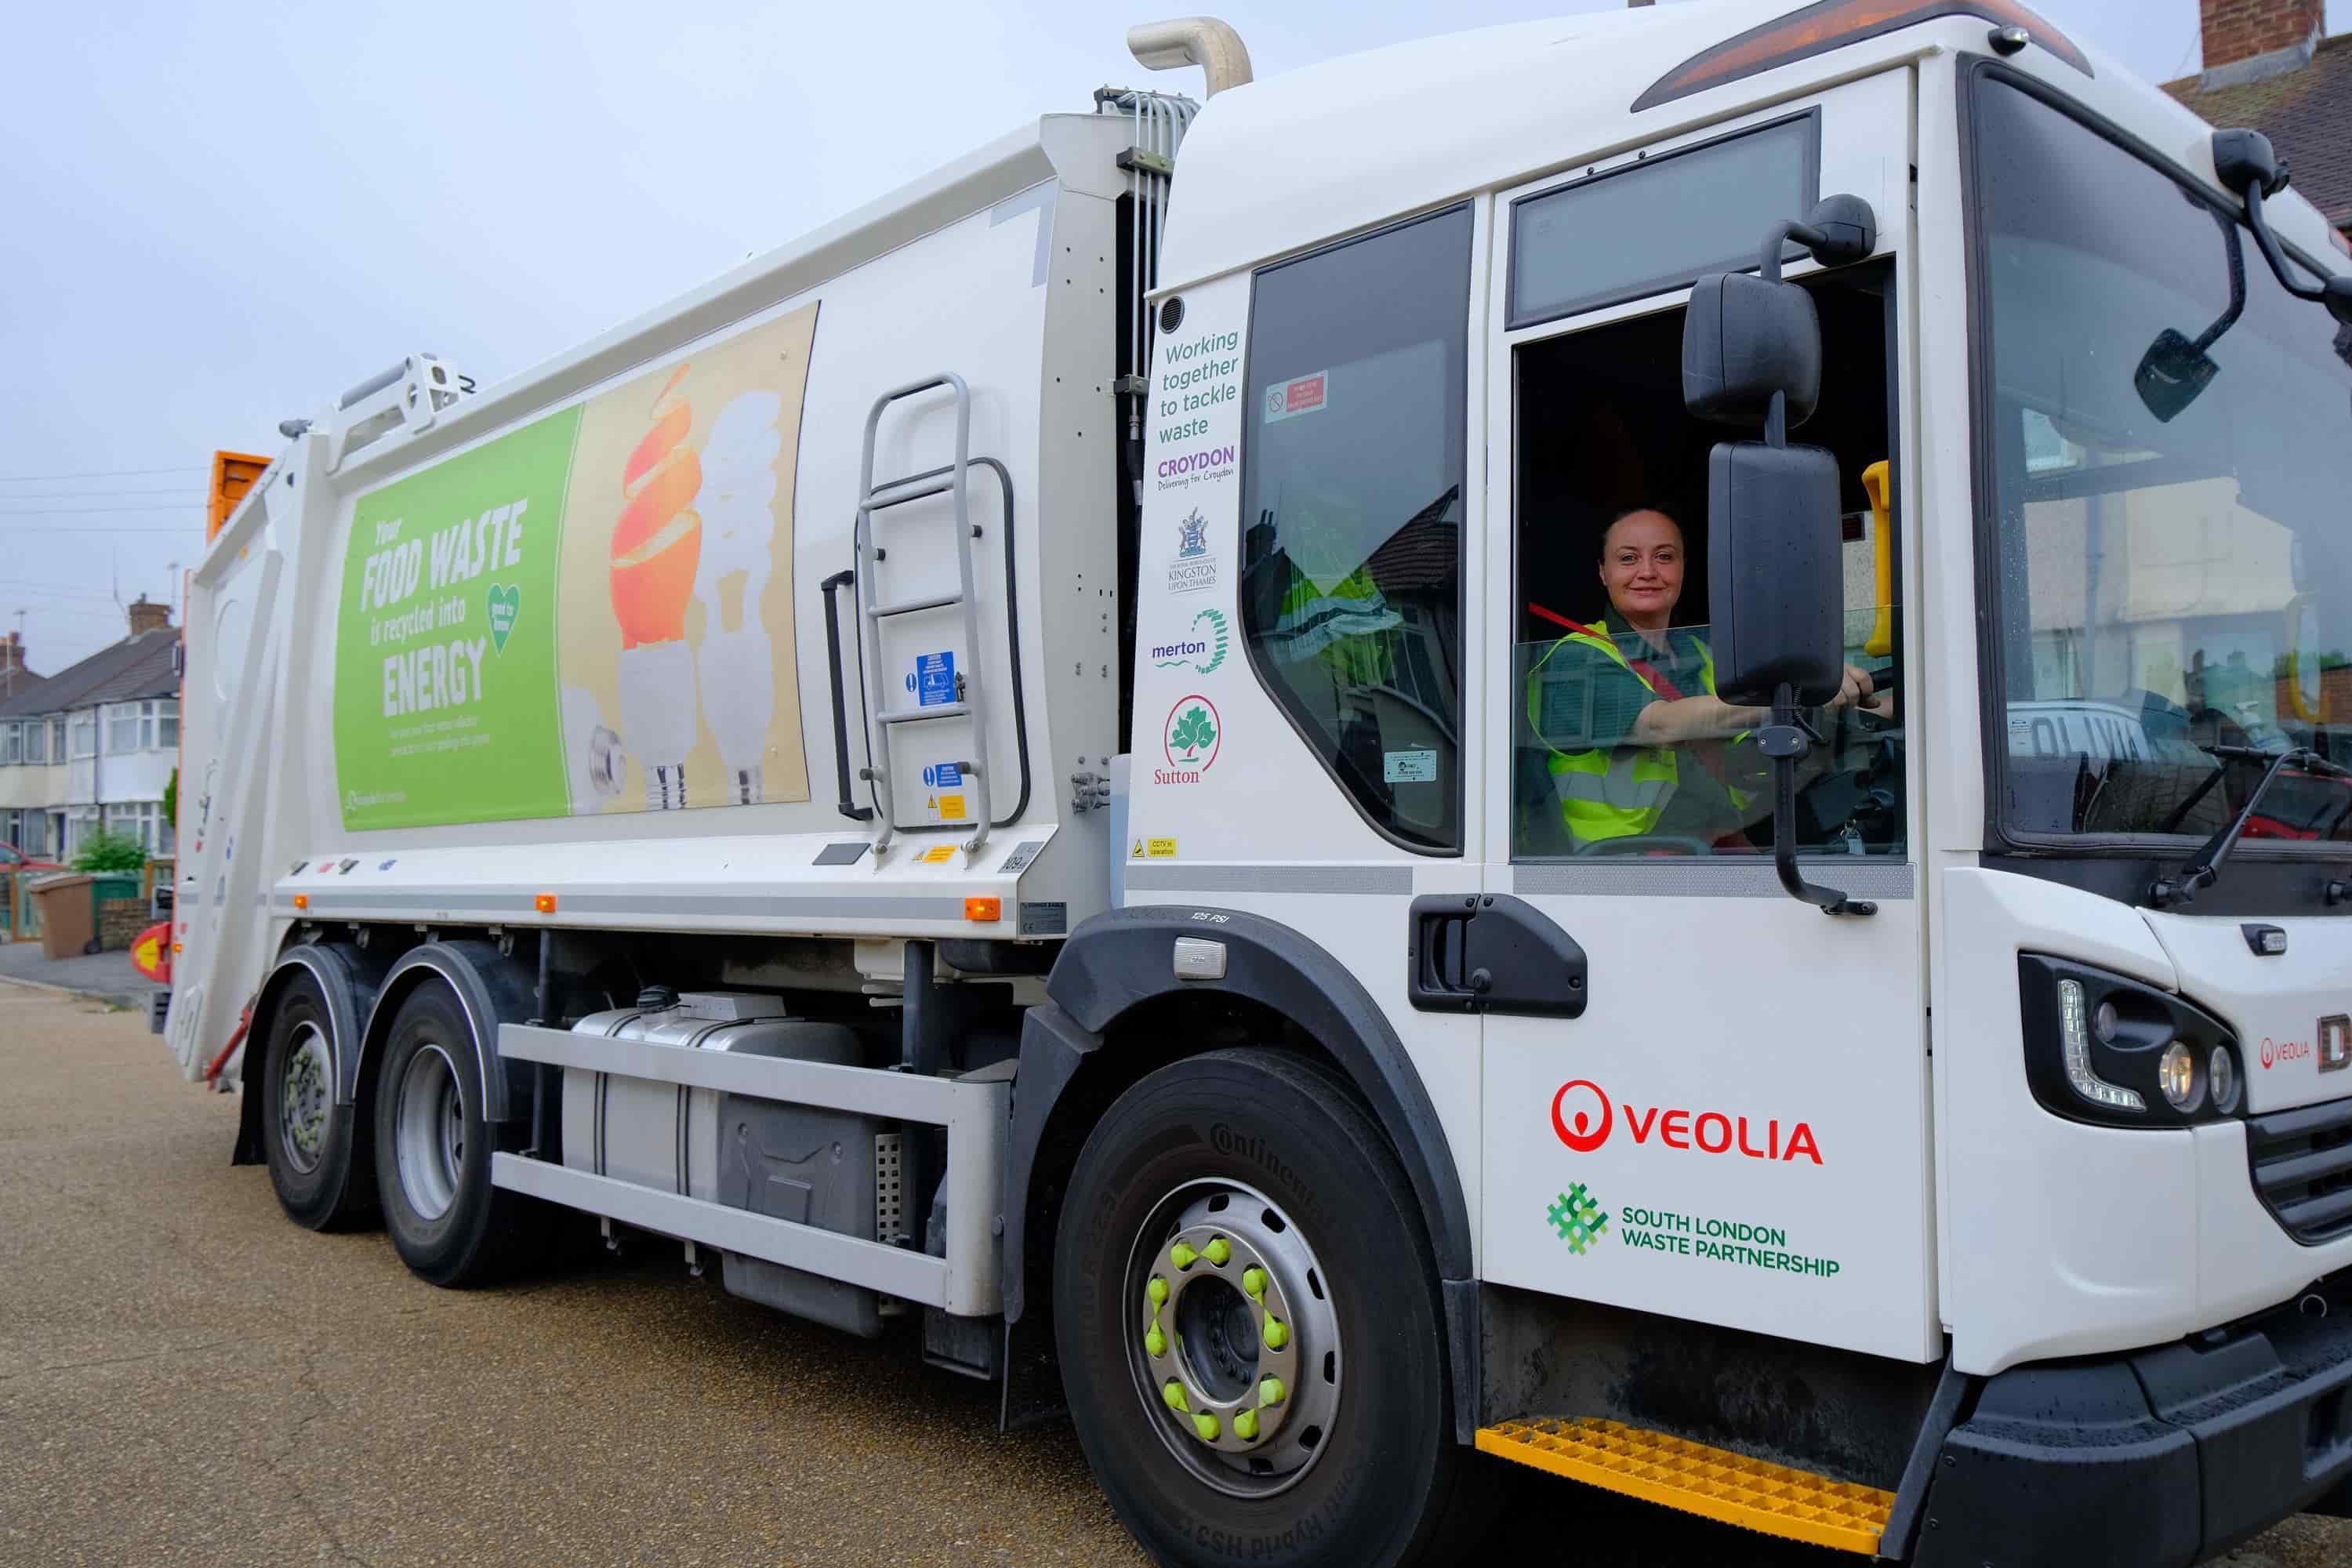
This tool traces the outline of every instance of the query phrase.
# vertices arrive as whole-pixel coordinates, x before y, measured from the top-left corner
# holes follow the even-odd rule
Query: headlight
[[[2027,1076],[2038,1100],[2059,1116],[2111,1126],[2178,1128],[2230,1116],[2239,1109],[2242,1083],[2233,1037],[2212,1016],[2154,986],[2064,960],[2027,953],[2019,960]]]
[[[2215,1047],[2209,1057],[2208,1078],[2210,1090],[2215,1110],[2224,1115],[2237,1109],[2238,1085],[2234,1058],[2227,1047]]]
[[[2199,1075],[2196,1057],[2187,1046],[2176,1040],[2166,1048],[2158,1062],[2158,1075],[2160,1087],[2168,1102],[2176,1110],[2186,1113],[2193,1110],[2203,1098],[2203,1086]]]

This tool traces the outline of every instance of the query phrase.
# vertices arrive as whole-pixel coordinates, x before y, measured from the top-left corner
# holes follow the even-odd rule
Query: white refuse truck
[[[2345,258],[2261,136],[2215,130],[2011,0],[1728,0],[1572,17],[1393,47],[1256,83],[1231,30],[1199,19],[1137,29],[1141,64],[1205,68],[1202,100],[1108,88],[532,372],[483,390],[423,353],[341,396],[290,437],[213,543],[192,588],[170,1044],[191,1074],[244,1087],[238,1146],[304,1226],[381,1225],[417,1275],[468,1286],[528,1258],[567,1209],[673,1246],[734,1292],[1001,1384],[1008,1423],[1064,1410],[1121,1520],[1166,1563],[1455,1562],[1516,1463],[1781,1536],[1921,1564],[2189,1563],[2302,1509],[2347,1510],[2352,1445],[2352,332]]]

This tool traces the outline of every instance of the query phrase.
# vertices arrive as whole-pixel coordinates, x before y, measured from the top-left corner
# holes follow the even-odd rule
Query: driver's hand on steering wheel
[[[1823,713],[1833,713],[1849,706],[1863,705],[1874,713],[1884,714],[1884,710],[1872,702],[1874,689],[1870,674],[1855,666],[1846,663],[1840,691],[1822,706]],[[1881,700],[1891,703],[1891,696]]]

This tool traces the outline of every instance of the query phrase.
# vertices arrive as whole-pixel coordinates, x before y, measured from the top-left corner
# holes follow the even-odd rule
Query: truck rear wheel
[[[419,984],[403,1002],[385,1037],[374,1099],[374,1161],[386,1226],[396,1251],[413,1272],[435,1285],[461,1288],[501,1278],[523,1262],[530,1205],[521,1196],[492,1186],[491,1167],[495,1129],[484,1121],[479,1088],[485,1054],[456,994],[446,983],[434,979]]]
[[[1187,1564],[1379,1565],[1453,1561],[1468,1546],[1476,1456],[1453,1442],[1444,1318],[1431,1254],[1412,1188],[1384,1139],[1340,1081],[1305,1058],[1265,1050],[1222,1050],[1178,1062],[1142,1079],[1114,1104],[1087,1141],[1066,1198],[1055,1258],[1055,1323],[1066,1392],[1088,1462],[1124,1523],[1160,1562]]]
[[[265,1161],[280,1206],[297,1224],[320,1231],[358,1228],[374,1220],[377,1211],[374,1165],[363,1149],[352,1106],[336,1104],[336,1056],[355,1043],[334,1039],[332,1017],[316,980],[306,972],[293,975],[277,1000],[262,1057],[263,1071],[247,1091],[259,1093]]]

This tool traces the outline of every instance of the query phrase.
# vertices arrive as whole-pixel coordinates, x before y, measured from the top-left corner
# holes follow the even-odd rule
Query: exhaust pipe
[[[1191,16],[1138,25],[1128,30],[1128,45],[1133,58],[1147,68],[1159,71],[1199,65],[1205,73],[1207,97],[1254,80],[1247,49],[1234,27],[1214,17]]]

